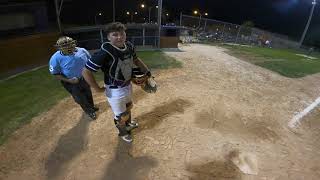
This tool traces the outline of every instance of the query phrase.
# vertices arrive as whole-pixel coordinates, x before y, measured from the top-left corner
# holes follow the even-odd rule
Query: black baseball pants
[[[80,78],[79,81],[79,83],[75,84],[68,83],[68,82],[61,81],[61,82],[63,86],[72,96],[76,103],[78,103],[86,114],[95,112],[94,109],[94,104],[92,94],[90,87],[86,81],[85,82],[84,78]]]

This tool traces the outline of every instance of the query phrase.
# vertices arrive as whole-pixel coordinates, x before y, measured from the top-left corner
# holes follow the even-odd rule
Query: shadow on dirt
[[[124,180],[147,179],[147,175],[151,168],[156,166],[157,162],[152,158],[146,156],[138,157],[133,157],[130,155],[130,151],[132,147],[132,144],[129,144],[119,139],[118,142],[114,159],[108,164],[104,175],[102,179],[103,180]]]
[[[186,108],[191,106],[192,104],[190,101],[182,99],[177,99],[167,104],[162,105],[155,108],[151,111],[147,113],[141,115],[135,118],[139,123],[139,128],[135,131],[136,133],[144,130],[145,129],[151,129],[155,127],[165,119],[173,114],[178,113],[183,113]]]
[[[87,135],[88,127],[90,120],[84,113],[78,123],[78,124],[71,129],[65,134],[60,138],[55,149],[49,156],[45,164],[45,168],[47,172],[47,179],[53,179],[57,178],[61,174],[62,174],[65,168],[71,160],[79,154],[86,148],[87,144]],[[96,113],[99,117],[99,113],[104,112],[108,110],[109,106],[107,101],[97,104],[100,110]],[[139,90],[133,94],[133,98],[135,102],[141,100],[146,94]]]
[[[54,179],[60,175],[64,170],[70,161],[79,154],[86,148],[87,142],[87,136],[88,126],[90,122],[89,118],[83,113],[83,114],[78,124],[68,131],[66,134],[62,135],[58,142],[56,147],[52,153],[49,156],[45,164],[45,168],[47,172],[47,178],[50,179]]]

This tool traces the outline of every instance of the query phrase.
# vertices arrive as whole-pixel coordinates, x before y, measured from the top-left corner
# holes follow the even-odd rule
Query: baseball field
[[[122,142],[118,137],[112,119],[112,113],[103,94],[94,93],[94,100],[100,109],[97,120],[91,121],[53,79],[49,76],[46,68],[24,74],[0,83],[1,101],[1,114],[0,179],[82,179],[86,180],[107,179],[148,179],[152,180],[173,179],[222,179],[251,180],[316,179],[320,178],[320,120],[320,110],[317,106],[301,119],[300,124],[294,129],[287,127],[292,118],[311,104],[319,97],[320,83],[320,57],[317,53],[309,55],[290,50],[228,45],[217,46],[198,44],[183,44],[177,51],[155,52],[145,52],[140,54],[141,58],[154,69],[155,78],[158,84],[158,92],[154,94],[147,94],[138,87],[134,86],[134,103],[133,116],[141,126],[133,132],[134,141],[130,145]]]

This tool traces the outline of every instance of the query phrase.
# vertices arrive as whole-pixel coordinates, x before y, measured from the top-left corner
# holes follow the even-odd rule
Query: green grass
[[[9,135],[22,125],[27,123],[35,116],[42,112],[46,111],[60,100],[68,95],[66,91],[63,91],[61,86],[59,82],[49,75],[48,68],[46,67],[35,71],[29,72],[8,80],[4,81],[0,83],[0,92],[1,96],[0,103],[0,112],[1,116],[0,121],[0,144],[2,144]]]
[[[173,58],[165,55],[163,52],[159,51],[140,51],[142,52],[138,52],[138,55],[149,68],[154,69],[161,69],[174,68],[178,68],[182,67],[182,63],[179,61],[177,61]]]
[[[25,73],[11,79],[0,82],[0,92],[1,96],[0,101],[0,145],[4,143],[7,138],[17,129],[23,125],[29,123],[31,119],[41,113],[49,110],[54,105],[62,99],[70,95],[64,90],[59,81],[55,80],[53,76],[49,74],[47,66],[35,71]],[[139,57],[152,69],[161,69],[166,68],[181,67],[181,63],[159,51],[149,51],[147,52],[138,52]],[[101,72],[96,74],[97,81],[100,81],[104,78]]]
[[[280,49],[257,47],[234,46],[228,45],[222,45],[230,50],[230,54],[244,60],[278,73],[284,76],[292,78],[298,78],[303,77],[307,75],[314,74],[320,72],[320,57],[319,53],[314,53],[310,56],[318,58],[316,59],[308,59],[295,54],[304,54],[303,52],[295,50],[287,49]]]

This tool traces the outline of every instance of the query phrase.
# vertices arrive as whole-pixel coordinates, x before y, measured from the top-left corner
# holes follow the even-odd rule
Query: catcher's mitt
[[[132,82],[137,85],[141,87],[145,92],[150,93],[155,93],[157,90],[157,84],[154,79],[154,77],[152,77],[150,72],[146,74],[141,71],[140,68],[133,68],[132,73]]]
[[[149,77],[151,78],[148,78],[142,86],[141,86],[144,91],[148,93],[155,93],[157,90],[157,84],[155,80],[154,81],[154,77]]]
[[[146,82],[147,78],[148,78],[146,74],[142,72],[139,68],[133,68],[132,73],[132,79],[131,79],[133,83],[139,86],[141,86]]]

